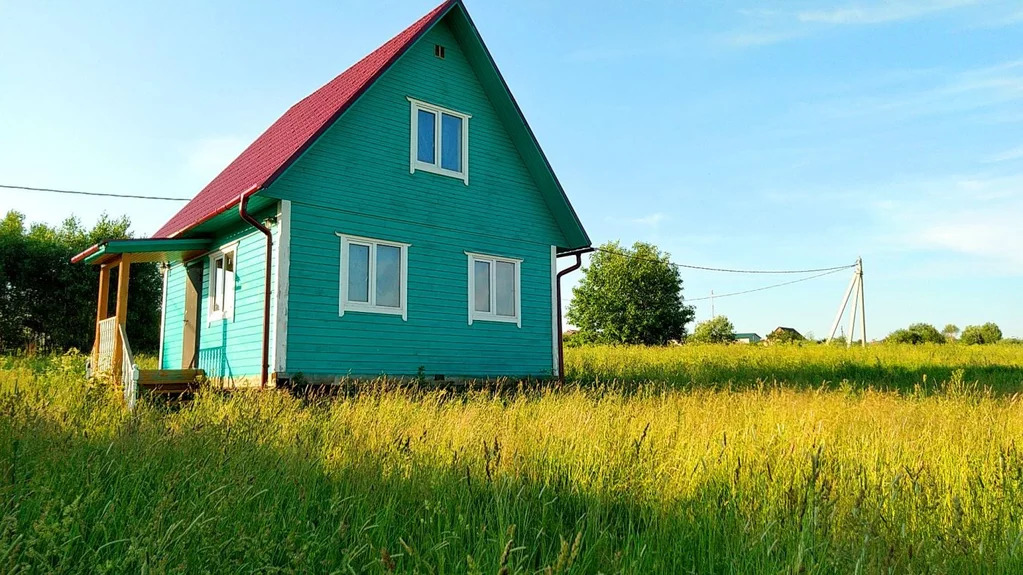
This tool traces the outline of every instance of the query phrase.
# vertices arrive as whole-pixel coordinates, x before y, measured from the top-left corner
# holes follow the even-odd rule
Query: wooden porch
[[[131,264],[185,260],[200,254],[206,249],[206,240],[120,240],[99,244],[76,256],[71,261],[99,265],[99,284],[95,333],[88,369],[88,377],[107,381],[121,389],[127,406],[133,410],[141,394],[172,396],[195,392],[204,378],[204,370],[193,368],[169,370],[153,369],[141,369],[135,360],[125,329],[127,316]],[[109,314],[110,291],[114,282],[115,309],[113,315]],[[116,281],[112,282],[112,276],[116,272]]]

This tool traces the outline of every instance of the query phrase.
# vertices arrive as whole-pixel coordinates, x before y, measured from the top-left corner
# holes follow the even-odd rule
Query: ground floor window
[[[407,320],[407,258],[408,244],[341,234],[338,233],[341,241],[339,314],[343,316],[348,311],[379,313],[400,315]]]
[[[468,321],[470,325],[475,321],[493,321],[515,323],[521,327],[521,310],[520,269],[522,260],[511,258],[467,252],[468,259],[469,307],[469,316]]]

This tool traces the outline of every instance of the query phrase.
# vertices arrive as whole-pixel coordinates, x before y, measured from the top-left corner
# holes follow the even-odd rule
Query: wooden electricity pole
[[[829,334],[827,342],[831,343],[838,329],[846,308],[852,297],[852,306],[850,314],[847,347],[850,347],[855,336],[857,312],[858,310],[860,315],[861,343],[865,347],[867,342],[866,329],[862,258],[858,258],[855,268],[854,273],[838,311]]]

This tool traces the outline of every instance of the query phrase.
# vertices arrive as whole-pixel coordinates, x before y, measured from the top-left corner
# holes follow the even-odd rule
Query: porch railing
[[[122,348],[122,352],[120,382],[124,396],[125,402],[130,410],[134,410],[137,402],[138,394],[138,384],[140,373],[139,366],[135,363],[125,330],[123,325],[117,324],[117,326],[120,331],[120,337]]]
[[[92,368],[93,374],[108,374],[112,372],[118,326],[117,317],[110,317],[99,322],[99,338],[97,344],[96,364]]]

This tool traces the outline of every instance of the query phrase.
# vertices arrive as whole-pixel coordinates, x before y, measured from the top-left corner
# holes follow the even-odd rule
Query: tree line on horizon
[[[22,351],[63,352],[71,349],[90,350],[94,339],[98,293],[99,273],[97,266],[70,263],[72,256],[103,240],[132,238],[128,217],[112,218],[105,214],[88,230],[78,218],[69,217],[56,227],[38,223],[27,224],[24,214],[11,210],[0,223],[0,354]],[[126,328],[133,350],[152,353],[158,348],[162,289],[162,279],[156,264],[133,264],[129,284],[129,299]],[[115,289],[111,289],[109,309],[114,310]]]
[[[695,320],[695,310],[683,299],[683,280],[677,267],[671,263],[669,255],[650,243],[636,241],[630,249],[614,241],[603,244],[593,253],[573,294],[566,316],[569,322],[578,329],[566,339],[567,345],[601,344],[664,345],[671,343],[728,343],[736,341],[734,326],[726,316],[719,316],[696,324],[691,333],[687,326]],[[933,326],[923,323],[915,323],[904,329],[897,330],[882,340],[887,343],[940,343],[987,344],[1003,341],[1003,333],[994,322],[961,329],[950,323],[940,332]],[[808,338],[790,330],[776,330],[765,337],[767,343],[794,343],[815,341],[812,336]],[[845,337],[834,338],[833,343],[845,344]]]

